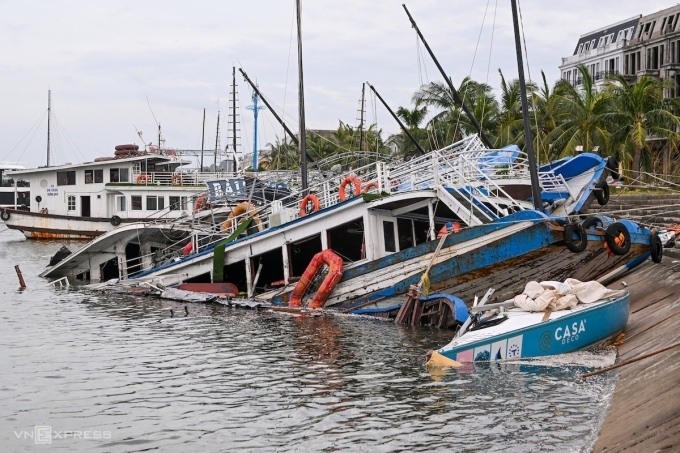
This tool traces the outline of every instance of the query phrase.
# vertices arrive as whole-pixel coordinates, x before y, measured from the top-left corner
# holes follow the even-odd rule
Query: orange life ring
[[[182,247],[181,252],[182,256],[187,256],[191,254],[193,250],[193,242],[190,240],[186,245]]]
[[[363,189],[363,193],[367,193],[371,190],[375,190],[378,191],[379,189],[379,185],[377,181],[370,181],[365,185]]]
[[[194,205],[194,212],[197,212],[201,210],[205,207],[207,200],[206,196],[204,195],[197,198],[196,199]]]
[[[304,197],[300,204],[300,209],[299,213],[300,217],[303,217],[314,212],[319,211],[320,207],[320,203],[317,195],[313,194],[309,194]],[[308,211],[308,204],[311,202],[313,205],[312,211]]]
[[[309,308],[323,308],[330,294],[340,280],[343,274],[343,263],[342,258],[330,249],[326,249],[316,254],[312,259],[298,282],[294,288],[289,301],[289,306],[302,306],[302,299],[305,292],[318,272],[324,264],[328,265],[329,271],[319,287],[309,305]]]
[[[146,184],[150,182],[151,180],[150,176],[149,175],[145,173],[140,173],[136,178],[136,183],[139,184]]]
[[[354,188],[353,197],[361,193],[361,181],[358,177],[354,176],[346,176],[342,181],[339,188],[339,197],[340,201],[345,201],[347,198],[345,188],[349,183],[353,184]]]
[[[182,175],[177,173],[172,174],[171,183],[173,185],[182,185],[183,182]]]
[[[222,232],[226,232],[230,230],[234,224],[235,218],[244,214],[247,214],[255,223],[259,231],[263,231],[264,227],[257,213],[255,206],[251,203],[244,201],[235,206],[230,213],[225,221],[221,224],[220,231]]]

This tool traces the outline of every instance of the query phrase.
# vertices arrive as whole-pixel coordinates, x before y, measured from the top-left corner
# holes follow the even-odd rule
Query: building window
[[[163,210],[164,208],[164,197],[162,196],[147,196],[146,199],[146,209],[155,211],[158,210]]]
[[[68,185],[76,185],[76,171],[63,171],[61,172],[57,172],[57,186]]]
[[[131,195],[131,210],[142,210],[142,196],[133,195],[132,197]]]
[[[121,212],[126,212],[127,210],[126,201],[126,197],[122,195],[118,195],[120,196],[116,196],[115,201],[116,207],[116,211]]]
[[[72,195],[70,195],[67,197],[67,201],[68,211],[75,211],[76,209],[76,197]]]
[[[84,180],[85,184],[91,184],[94,182],[93,171],[94,170],[85,170],[85,176]]]
[[[185,196],[179,197],[181,196],[170,196],[169,199],[169,209],[172,210],[186,210],[187,208],[187,197]]]
[[[129,182],[129,169],[125,168],[111,168],[110,171],[110,177],[109,181],[113,183],[122,182]]]

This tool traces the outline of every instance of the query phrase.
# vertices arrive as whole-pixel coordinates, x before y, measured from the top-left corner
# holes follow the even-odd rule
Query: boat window
[[[142,210],[142,197],[140,196],[135,195],[131,196],[131,210]]]
[[[61,171],[57,173],[57,186],[70,185],[76,185],[76,171]]]
[[[319,234],[288,244],[288,251],[290,271],[290,277],[301,277],[307,267],[316,253],[320,252],[322,249],[321,235]]]
[[[94,171],[90,169],[91,170],[85,170],[85,176],[84,180],[85,184],[92,184],[94,181]]]
[[[263,254],[251,257],[251,265],[253,284],[255,288],[254,294],[258,294],[283,285],[284,276],[283,263],[283,255],[281,247],[277,248]]]
[[[126,200],[125,196],[121,195],[120,196],[116,196],[115,205],[116,203],[116,209],[118,212],[122,212],[127,211],[126,202]]]
[[[169,199],[169,209],[172,210],[186,210],[187,208],[187,197],[185,196],[179,197],[181,196],[170,196]]]
[[[413,223],[412,219],[401,219],[397,219],[397,226],[399,242],[399,250],[403,250],[412,247],[416,245],[415,239]]]
[[[386,252],[396,252],[396,248],[394,228],[394,223],[390,221],[383,221],[383,228],[384,246]]]
[[[68,211],[75,211],[76,209],[76,197],[71,195],[67,198]]]
[[[342,257],[345,262],[349,261],[354,262],[365,258],[364,237],[364,225],[363,218],[360,218],[332,228],[327,230],[328,247]]]
[[[163,210],[165,206],[164,205],[164,197],[162,196],[147,196],[146,199],[146,209],[149,210]]]
[[[110,168],[110,182],[129,182],[129,170],[126,168]]]
[[[94,170],[94,182],[97,183],[103,183],[103,169],[96,169],[98,170]]]

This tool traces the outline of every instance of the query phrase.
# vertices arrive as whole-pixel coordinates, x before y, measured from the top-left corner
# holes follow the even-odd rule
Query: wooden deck
[[[677,451],[680,446],[680,346],[608,372],[617,374],[619,378],[612,403],[607,413],[597,442],[594,448],[594,452],[654,452]],[[633,272],[608,286],[620,290],[626,283],[631,295],[631,311],[623,342],[619,347],[619,362],[632,359],[678,342],[680,338],[680,260],[666,255],[661,264],[653,264],[650,259]]]

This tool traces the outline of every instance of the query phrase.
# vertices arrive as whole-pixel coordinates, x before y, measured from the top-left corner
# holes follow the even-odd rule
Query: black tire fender
[[[610,196],[610,190],[608,184],[605,179],[596,184],[594,192],[596,198],[599,205],[603,206],[607,204],[609,200]]]
[[[605,234],[605,240],[610,250],[617,255],[625,255],[630,250],[631,244],[631,239],[630,234],[625,225],[619,222],[614,222],[607,227]],[[616,239],[621,233],[624,237],[624,241],[622,245],[617,244]]]
[[[651,237],[650,248],[651,258],[654,263],[660,263],[663,257],[663,245],[660,238],[659,239],[658,233],[654,232]]]
[[[110,221],[113,226],[117,226],[120,225],[121,221],[121,219],[119,216],[115,215],[111,217]]]
[[[10,216],[10,213],[6,210],[2,210],[1,215],[0,213],[0,218],[4,221],[9,220]]]
[[[581,224],[577,223],[568,223],[564,228],[564,241],[567,248],[574,253],[578,253],[584,251],[587,246],[587,236]]]
[[[599,226],[602,227],[603,223],[601,219],[597,217],[593,216],[589,216],[583,220],[581,224],[584,230],[594,229],[595,228]]]

